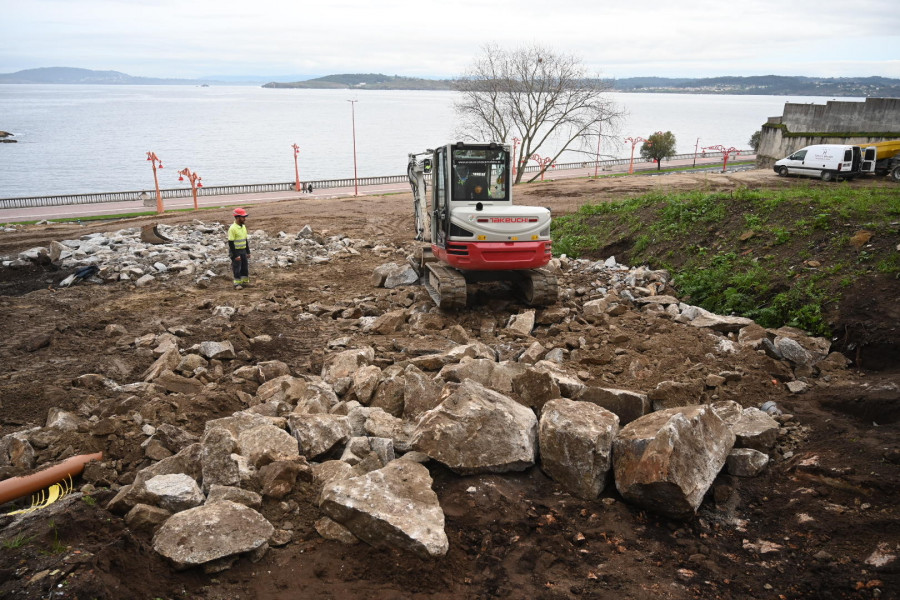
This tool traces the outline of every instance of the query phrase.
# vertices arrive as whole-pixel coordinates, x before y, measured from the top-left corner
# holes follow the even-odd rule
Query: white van
[[[875,161],[874,150],[870,154],[867,147],[865,154],[859,146],[832,144],[808,146],[799,150],[775,163],[774,169],[780,176],[801,175],[820,178],[824,181],[830,181],[840,179],[850,179],[863,173],[873,171]]]

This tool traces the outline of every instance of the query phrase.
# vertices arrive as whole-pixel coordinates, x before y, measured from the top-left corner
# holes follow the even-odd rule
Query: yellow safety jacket
[[[245,225],[238,225],[237,223],[233,223],[228,230],[228,239],[230,251],[230,255],[233,257],[237,251],[247,251],[249,254],[248,235],[247,230]]]

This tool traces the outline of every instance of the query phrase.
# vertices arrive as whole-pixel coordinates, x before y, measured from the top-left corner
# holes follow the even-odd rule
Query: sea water
[[[200,175],[207,186],[295,181],[294,144],[300,146],[296,164],[302,180],[362,177],[404,174],[409,154],[462,139],[454,104],[457,94],[446,91],[317,90],[276,89],[248,86],[206,86],[20,85],[0,85],[0,130],[15,133],[16,144],[0,144],[0,198],[154,189],[152,169],[146,153],[153,150],[165,166],[158,174],[161,188],[189,187],[188,182],[179,182],[177,171],[186,167]],[[657,131],[672,131],[676,137],[678,154],[717,145],[747,149],[750,136],[771,116],[781,115],[785,101],[825,103],[830,98],[774,96],[610,93],[609,97],[625,114],[617,130],[603,131],[602,158],[629,157],[633,146],[623,138],[647,137]],[[596,137],[580,152],[568,152],[559,162],[591,161],[597,153]],[[538,151],[541,156],[551,156],[558,147],[552,144]]]

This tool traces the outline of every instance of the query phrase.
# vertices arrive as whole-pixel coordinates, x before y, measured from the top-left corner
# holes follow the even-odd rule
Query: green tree
[[[748,142],[749,146],[753,149],[754,152],[758,152],[761,140],[762,130],[758,130],[752,134]]]
[[[664,132],[658,131],[651,135],[640,148],[640,155],[644,158],[656,160],[658,171],[661,167],[661,160],[674,155],[676,147],[676,140],[674,134],[670,131]]]
[[[521,182],[526,162],[543,148],[552,147],[551,164],[566,150],[580,151],[593,158],[598,146],[598,136],[610,138],[617,135],[618,121],[623,114],[608,97],[612,84],[590,77],[579,59],[573,56],[559,54],[547,48],[536,45],[508,51],[495,45],[487,45],[465,75],[453,81],[453,88],[461,94],[453,107],[459,117],[458,139],[511,143],[513,136],[522,140],[516,158],[516,182]]]

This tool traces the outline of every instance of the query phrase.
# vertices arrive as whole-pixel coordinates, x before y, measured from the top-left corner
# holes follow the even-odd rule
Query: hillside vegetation
[[[612,255],[625,264],[644,264],[669,269],[684,300],[715,312],[750,317],[766,327],[796,326],[818,335],[831,336],[844,326],[840,309],[852,294],[872,286],[888,286],[900,299],[900,255],[897,232],[900,221],[900,189],[890,184],[858,181],[829,186],[812,184],[783,189],[740,189],[728,192],[651,193],[625,201],[586,205],[573,214],[554,219],[554,252],[574,256],[602,258]]]

